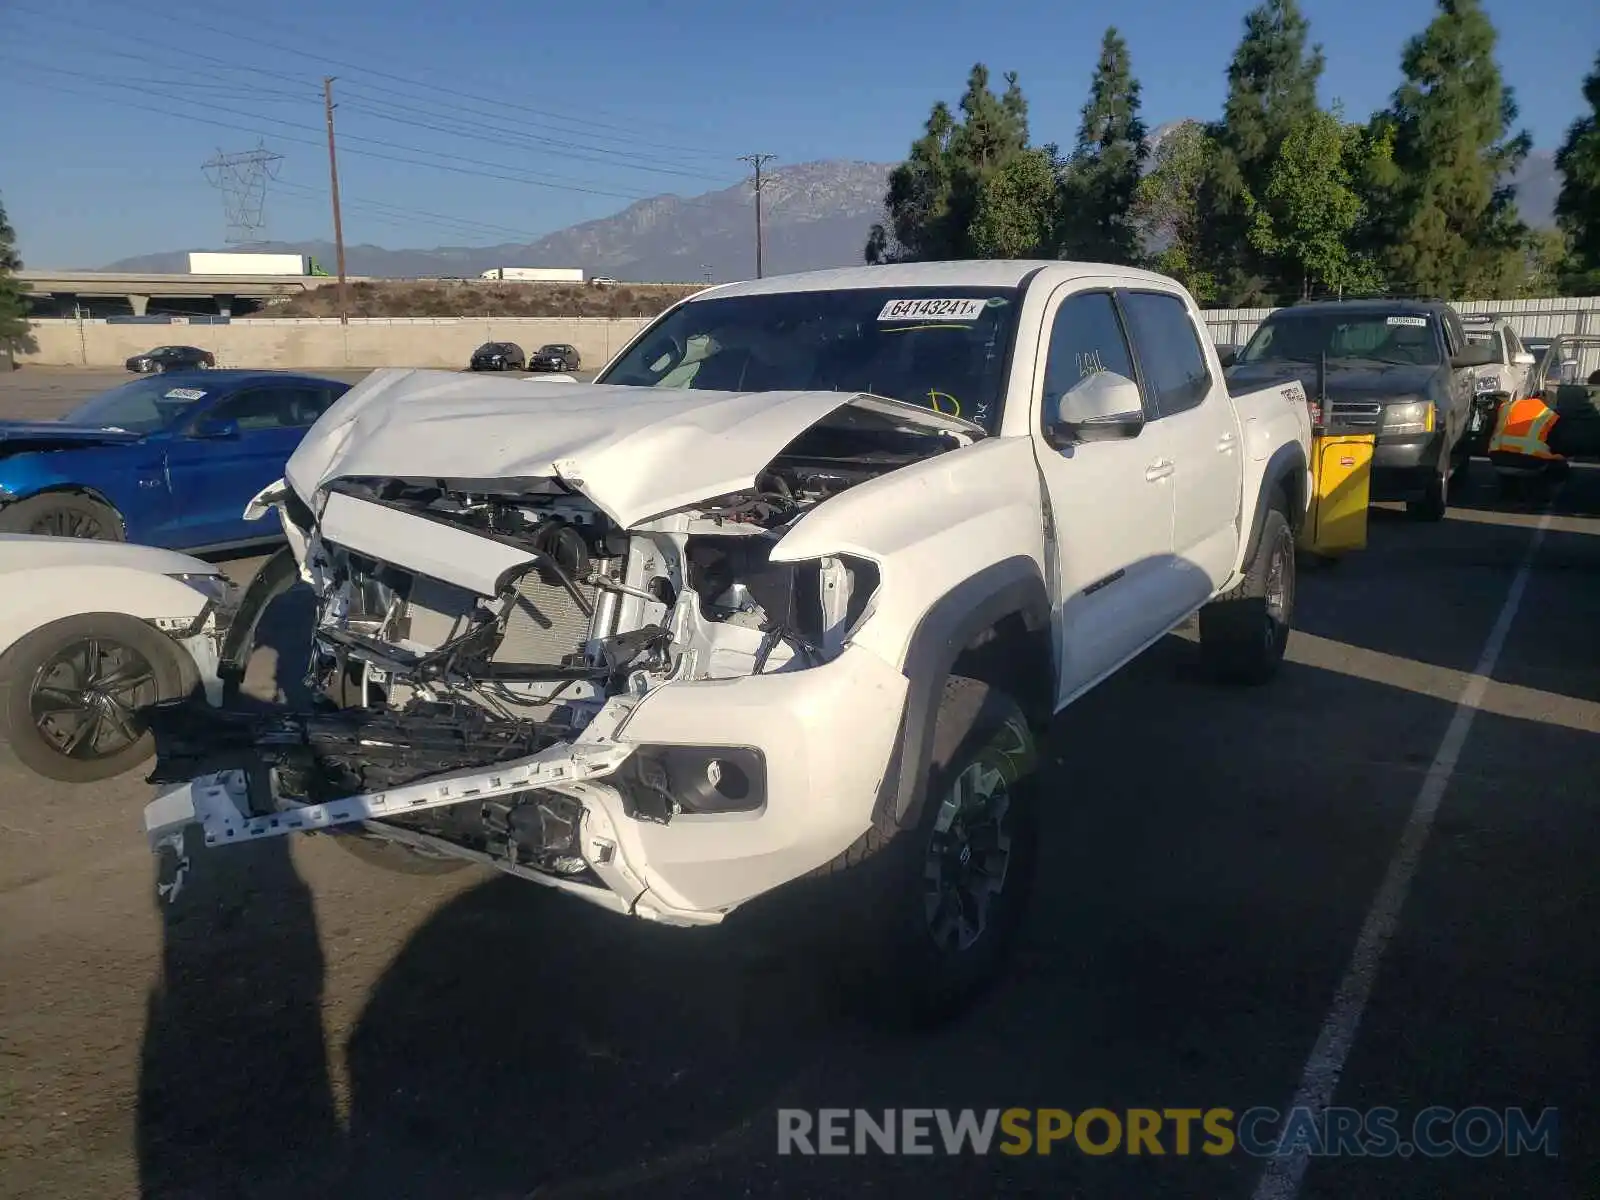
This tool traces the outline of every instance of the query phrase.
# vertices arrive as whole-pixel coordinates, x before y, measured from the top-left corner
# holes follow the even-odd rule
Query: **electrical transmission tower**
[[[230,244],[249,244],[261,242],[265,227],[264,208],[268,181],[276,178],[283,156],[259,144],[255,150],[233,153],[219,152],[202,165],[208,181],[222,192],[228,232],[225,240]]]

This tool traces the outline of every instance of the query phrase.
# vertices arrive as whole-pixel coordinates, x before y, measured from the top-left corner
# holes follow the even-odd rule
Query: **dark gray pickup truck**
[[[1237,389],[1259,388],[1281,380],[1300,379],[1310,397],[1322,400],[1326,425],[1333,432],[1373,432],[1376,436],[1371,485],[1373,501],[1405,501],[1410,514],[1425,520],[1443,519],[1450,485],[1470,458],[1471,440],[1468,435],[1474,400],[1474,369],[1492,358],[1487,347],[1470,343],[1458,314],[1446,303],[1435,301],[1362,300],[1308,302],[1272,311],[1237,355],[1224,357],[1229,385]]]

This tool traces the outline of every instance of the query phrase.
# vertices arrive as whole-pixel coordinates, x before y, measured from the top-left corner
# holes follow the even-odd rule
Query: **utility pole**
[[[336,253],[339,307],[341,324],[347,324],[349,308],[340,198],[335,144],[334,105],[332,94],[333,77],[324,77],[325,106],[330,170],[330,184]]]
[[[762,192],[763,185],[762,166],[776,156],[769,153],[758,153],[739,156],[739,161],[750,163],[754,170],[755,213],[756,217],[756,275],[759,280],[763,274],[763,237]]]

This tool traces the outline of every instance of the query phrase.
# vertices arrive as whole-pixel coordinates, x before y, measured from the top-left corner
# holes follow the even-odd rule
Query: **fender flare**
[[[1277,447],[1269,458],[1263,471],[1240,564],[1241,571],[1251,562],[1259,544],[1266,513],[1269,509],[1272,493],[1292,481],[1301,481],[1286,489],[1291,498],[1300,487],[1309,485],[1307,478],[1309,467],[1304,450],[1297,441]],[[1306,506],[1290,504],[1293,511],[1287,513],[1292,530],[1298,535],[1306,517]]]
[[[913,826],[919,817],[929,769],[929,756],[945,682],[961,653],[975,636],[1008,616],[1020,616],[1030,633],[1051,628],[1051,604],[1037,564],[1026,556],[1015,556],[992,564],[974,573],[932,604],[913,629],[901,670],[909,682],[899,730],[873,812],[874,824],[904,828]]]
[[[226,632],[219,654],[217,674],[227,684],[234,685],[242,683],[261,619],[270,602],[288,591],[300,580],[298,563],[290,546],[283,546],[264,562],[247,586]]]

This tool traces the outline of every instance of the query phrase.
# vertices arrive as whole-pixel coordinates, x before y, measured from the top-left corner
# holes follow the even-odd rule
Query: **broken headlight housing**
[[[760,674],[771,652],[781,641],[810,664],[834,658],[868,614],[880,580],[877,564],[856,556],[838,555],[792,563],[771,561],[774,539],[744,535],[697,535],[688,539],[685,552],[687,584],[700,598],[700,615],[709,622],[746,625],[763,633],[763,641],[754,672]]]

